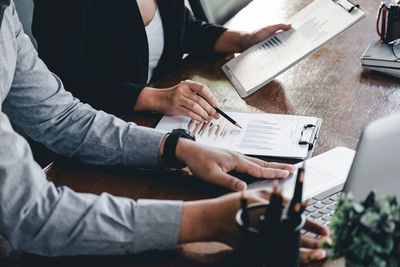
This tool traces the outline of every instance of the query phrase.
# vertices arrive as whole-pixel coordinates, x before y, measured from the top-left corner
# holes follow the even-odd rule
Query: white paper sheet
[[[192,132],[196,137],[197,142],[207,145],[228,149],[251,155],[297,158],[306,158],[308,151],[308,145],[298,145],[304,125],[309,124],[317,124],[319,118],[311,117],[258,113],[234,112],[225,112],[241,125],[243,129],[237,127],[222,117],[218,120],[214,120],[210,122],[200,123],[184,116],[164,116],[155,129],[171,131],[176,128],[186,129]]]

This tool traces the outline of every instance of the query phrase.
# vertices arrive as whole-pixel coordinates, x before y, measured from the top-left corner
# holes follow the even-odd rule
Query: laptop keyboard
[[[304,214],[307,218],[312,220],[316,222],[329,228],[331,222],[335,211],[335,207],[337,198],[341,192],[334,193],[336,194],[328,196],[322,198],[317,196],[313,198],[308,201],[308,207],[305,209]],[[315,234],[307,231],[303,229],[301,233],[307,236],[315,237]]]

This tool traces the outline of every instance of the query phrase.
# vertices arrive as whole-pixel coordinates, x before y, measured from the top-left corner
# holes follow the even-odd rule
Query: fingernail
[[[285,177],[289,175],[289,171],[287,170],[282,170],[283,175],[285,175]]]
[[[247,186],[246,183],[242,182],[238,182],[236,185],[235,190],[237,191],[241,191],[245,190]]]
[[[322,259],[326,257],[326,253],[325,250],[320,249],[318,250],[314,253],[313,252],[313,256],[317,259]]]

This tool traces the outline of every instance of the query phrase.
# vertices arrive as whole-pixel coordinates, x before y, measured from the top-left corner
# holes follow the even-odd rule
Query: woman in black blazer
[[[119,115],[128,114],[135,110],[152,110],[171,115],[184,114],[200,121],[208,120],[219,115],[214,110],[218,103],[206,86],[190,81],[183,82],[173,87],[164,89],[156,89],[148,87],[149,51],[145,25],[150,22],[157,8],[161,16],[164,33],[164,49],[151,78],[151,82],[181,63],[183,54],[187,53],[203,57],[209,57],[219,53],[227,53],[240,52],[280,30],[289,29],[290,25],[281,24],[270,26],[253,33],[243,33],[227,30],[223,27],[196,20],[184,4],[184,0],[35,0],[35,6],[32,29],[38,44],[39,55],[53,72],[60,76],[66,87],[75,96],[97,108]],[[206,102],[193,92],[200,92],[207,100]]]

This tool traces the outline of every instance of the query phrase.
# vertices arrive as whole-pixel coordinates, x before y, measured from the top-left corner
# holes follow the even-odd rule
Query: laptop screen
[[[356,199],[364,199],[374,189],[379,197],[387,194],[396,195],[400,200],[400,113],[392,116],[376,121],[366,127],[360,140],[356,155],[351,168],[344,190],[346,192],[351,192]]]

